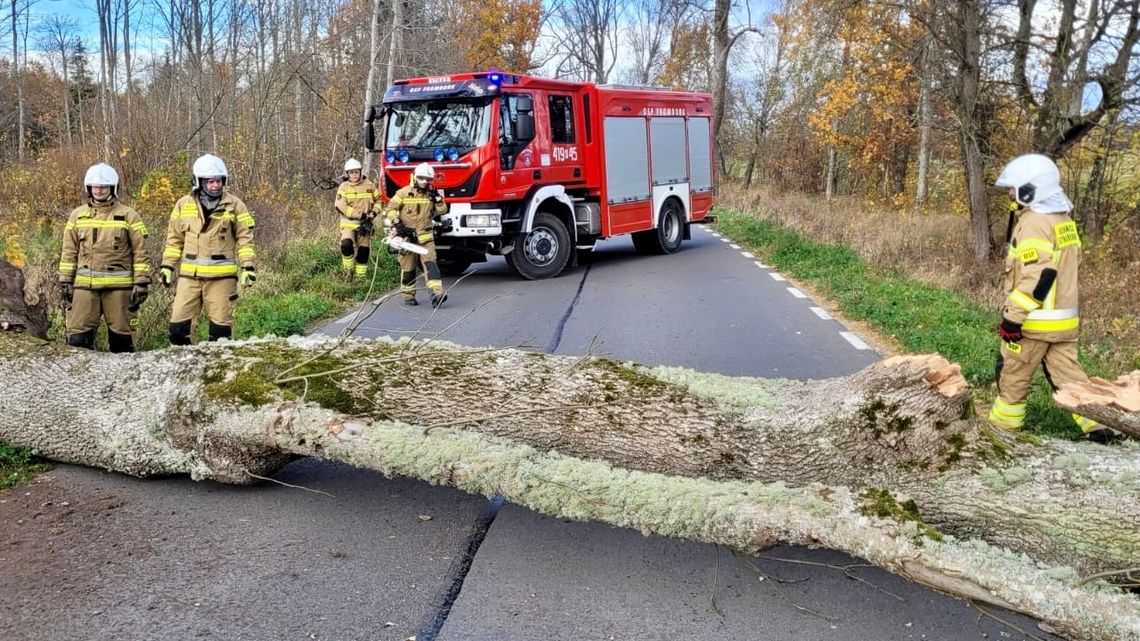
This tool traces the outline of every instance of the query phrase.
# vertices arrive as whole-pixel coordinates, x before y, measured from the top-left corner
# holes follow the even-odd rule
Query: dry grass
[[[900,272],[921,282],[962,295],[983,306],[997,309],[1004,297],[1001,286],[1001,262],[995,258],[980,265],[972,259],[967,218],[953,214],[916,214],[908,209],[895,210],[849,197],[826,201],[823,197],[797,193],[780,193],[762,186],[746,190],[735,184],[722,185],[718,204],[745,212],[798,231],[817,242],[848,246],[877,269]],[[1095,245],[1087,244],[1081,275],[1083,337],[1082,347],[1105,364],[1112,374],[1140,367],[1140,299],[1135,294],[1140,288],[1140,225],[1118,225],[1103,241]]]

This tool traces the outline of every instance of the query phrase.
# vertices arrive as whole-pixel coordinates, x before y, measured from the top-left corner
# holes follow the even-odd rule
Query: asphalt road
[[[323,494],[269,483],[242,489],[178,479],[144,481],[63,465],[30,485],[0,493],[0,637],[25,641],[91,639],[160,639],[401,641],[627,639],[869,640],[906,639],[968,640],[1024,638],[958,600],[930,592],[871,567],[841,554],[782,547],[757,558],[740,557],[714,546],[660,539],[593,523],[569,523],[452,490],[325,463],[300,461],[285,468],[276,478]],[[638,257],[627,238],[602,243],[593,261],[549,281],[529,282],[515,278],[500,259],[481,266],[451,290],[449,302],[434,314],[430,306],[405,307],[392,300],[359,325],[356,335],[436,335],[469,346],[514,346],[561,354],[595,353],[618,359],[683,366],[731,374],[800,378],[843,375],[878,360],[878,355],[777,274],[701,227],[676,256]],[[1047,639],[1029,620],[1003,612],[999,616]],[[336,335],[354,317],[352,313],[323,329]]]

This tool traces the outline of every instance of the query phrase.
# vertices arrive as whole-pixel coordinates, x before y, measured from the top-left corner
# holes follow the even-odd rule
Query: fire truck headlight
[[[397,153],[397,157],[400,163],[407,163],[410,158],[409,152],[405,149],[400,149]]]
[[[437,147],[433,151],[433,157],[436,162],[443,162],[445,154],[442,148]]]
[[[476,214],[474,215],[467,215],[463,217],[462,225],[468,227],[496,227],[500,225],[499,214]]]
[[[395,162],[396,158],[396,153],[392,150],[387,150],[385,153],[385,158],[386,162],[390,164]]]
[[[459,153],[456,147],[450,147],[447,151],[447,156],[449,160],[453,162],[457,160],[459,156]]]

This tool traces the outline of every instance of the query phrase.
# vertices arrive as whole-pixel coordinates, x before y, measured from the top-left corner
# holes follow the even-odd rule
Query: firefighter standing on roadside
[[[209,322],[208,336],[211,341],[232,337],[233,316],[238,286],[249,287],[255,282],[255,253],[253,243],[254,219],[242,201],[224,188],[229,175],[224,163],[217,155],[205,154],[193,163],[194,185],[190,193],[176,201],[171,214],[160,274],[161,281],[169,287],[174,281],[174,269],[178,269],[177,285],[169,327],[170,344],[175,345],[190,345],[192,327],[204,306]]]
[[[118,173],[109,165],[100,162],[87,170],[84,181],[88,203],[71,211],[65,227],[58,271],[61,296],[67,306],[66,327],[69,345],[93,350],[96,330],[102,317],[107,323],[109,350],[116,353],[134,351],[134,328],[137,311],[148,296],[150,261],[145,248],[147,229],[137,211],[118,202]]]
[[[340,220],[342,267],[346,273],[360,277],[366,276],[370,253],[375,208],[379,202],[379,191],[373,182],[363,177],[363,169],[360,161],[353,158],[345,162],[344,169],[347,179],[339,185],[336,195],[335,206],[340,215]]]
[[[436,256],[434,240],[434,223],[447,209],[441,192],[433,187],[435,171],[428,163],[421,163],[414,170],[411,184],[398,190],[389,202],[386,214],[386,224],[390,226],[389,236],[400,236],[427,249],[427,254],[422,256],[411,252],[401,252],[399,258],[401,273],[401,290],[405,305],[416,305],[416,281],[418,272],[422,270],[425,274],[427,287],[431,293],[431,305],[436,308],[446,300]]]
[[[1002,344],[995,370],[999,394],[989,414],[989,421],[998,427],[1017,431],[1023,426],[1031,379],[1038,366],[1043,365],[1046,378],[1053,387],[1089,381],[1077,360],[1079,328],[1078,299],[1078,271],[1081,254],[1081,243],[1076,226],[1068,213],[1073,207],[1061,188],[1059,170],[1053,161],[1044,155],[1031,154],[1016,157],[1003,169],[995,184],[1009,189],[1011,200],[1011,227],[1005,264],[1004,289],[1007,293],[999,329]],[[1104,442],[1113,436],[1113,431],[1085,417],[1074,414],[1074,419],[1089,439]]]

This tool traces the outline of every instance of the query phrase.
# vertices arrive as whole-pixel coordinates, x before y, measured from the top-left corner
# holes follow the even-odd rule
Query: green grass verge
[[[899,274],[873,269],[850,248],[816,243],[796,232],[748,214],[717,207],[718,228],[784,273],[811,286],[836,303],[846,317],[864,322],[883,334],[893,336],[907,353],[937,353],[961,365],[964,375],[986,402],[992,401],[995,360],[999,347],[996,330],[1000,312],[984,308],[963,297]],[[1035,378],[1027,405],[1027,426],[1032,432],[1076,439],[1081,436],[1070,415],[1053,404],[1049,385],[1039,371]],[[1105,366],[1082,355],[1082,363],[1090,374],[1105,375]]]
[[[0,441],[0,491],[23,483],[33,478],[40,473],[47,470],[51,467],[48,463],[32,455],[31,450],[27,448],[14,448]]]

